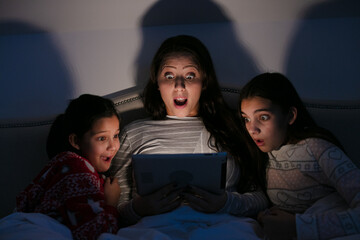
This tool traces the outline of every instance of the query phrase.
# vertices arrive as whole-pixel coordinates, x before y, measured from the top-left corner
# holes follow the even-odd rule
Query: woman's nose
[[[174,82],[175,84],[175,89],[181,89],[179,90],[184,89],[185,89],[185,79],[182,77],[177,77]]]

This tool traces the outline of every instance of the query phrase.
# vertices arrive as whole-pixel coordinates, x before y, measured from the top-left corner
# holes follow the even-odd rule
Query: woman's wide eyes
[[[174,75],[172,73],[168,73],[168,72],[164,74],[166,79],[174,79]]]
[[[193,73],[189,73],[184,76],[185,80],[193,80],[195,78],[195,74]],[[167,73],[164,74],[164,77],[169,80],[171,80],[175,78],[175,75],[172,73],[167,72]]]
[[[195,74],[194,73],[191,73],[187,74],[185,78],[188,80],[191,80],[195,78]]]

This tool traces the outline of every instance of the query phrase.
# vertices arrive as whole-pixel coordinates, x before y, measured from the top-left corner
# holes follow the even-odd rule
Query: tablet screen
[[[226,179],[226,169],[227,155],[224,151],[219,153],[207,153],[185,154],[138,154],[132,156],[132,161],[137,192],[140,195],[146,195],[151,193],[170,183],[176,184],[180,187],[184,187],[188,185],[193,185],[213,193],[220,194],[224,191]]]

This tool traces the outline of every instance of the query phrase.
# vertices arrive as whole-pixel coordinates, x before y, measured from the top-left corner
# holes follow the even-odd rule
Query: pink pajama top
[[[103,232],[116,233],[118,229],[118,213],[115,207],[111,206],[105,204],[104,191],[104,180],[88,160],[72,152],[63,152],[54,157],[42,170],[39,174],[25,190],[18,195],[16,200],[18,212],[37,213],[43,213],[57,220],[68,227],[72,232],[74,239],[95,239]]]

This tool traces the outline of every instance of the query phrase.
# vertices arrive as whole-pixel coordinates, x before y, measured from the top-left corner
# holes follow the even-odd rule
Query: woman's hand
[[[219,195],[218,194],[214,194],[194,186],[190,186],[188,190],[182,193],[184,199],[190,207],[198,211],[208,213],[214,213],[220,210],[225,204],[227,200],[227,196],[226,192],[223,193]]]
[[[279,209],[275,207],[271,208],[266,210],[258,214],[258,221],[263,227],[265,235],[268,239],[296,239],[296,224],[295,215]]]
[[[112,206],[117,207],[118,202],[120,197],[121,191],[118,182],[117,178],[115,177],[112,179],[108,177],[105,180],[104,187],[104,191],[105,203],[108,205]]]
[[[169,184],[151,194],[144,196],[137,195],[133,199],[133,208],[136,213],[140,216],[144,217],[145,216],[155,215],[163,213],[168,212],[176,208],[181,204],[182,200],[179,195],[183,190],[178,188],[173,184]]]

